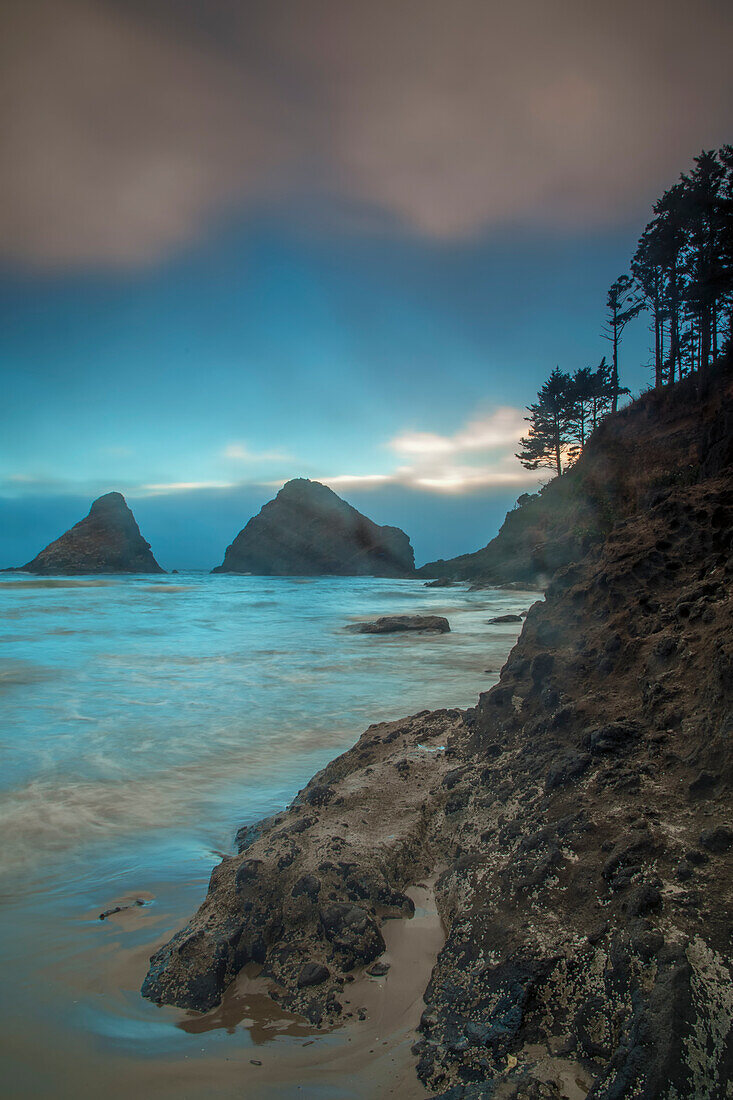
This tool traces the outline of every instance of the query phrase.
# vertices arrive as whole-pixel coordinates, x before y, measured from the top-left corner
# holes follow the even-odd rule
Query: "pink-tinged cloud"
[[[449,241],[508,225],[583,230],[638,216],[700,148],[722,144],[733,136],[733,6],[716,0],[652,0],[601,5],[581,0],[516,0],[512,3],[469,0],[301,0],[297,5],[276,0],[209,0],[185,7],[169,0],[5,0],[0,17],[0,63],[3,73],[0,178],[0,253],[37,266],[101,264],[132,265],[157,259],[205,232],[220,215],[276,205],[294,215],[304,197],[327,199],[341,230],[367,231],[376,224]]]
[[[388,445],[393,451],[408,455],[437,457],[442,455],[484,450],[515,445],[526,429],[525,412],[510,406],[500,408],[491,413],[473,418],[452,436],[420,431],[409,431],[396,436]]]
[[[473,417],[452,435],[421,431],[408,431],[399,434],[386,445],[400,461],[389,474],[345,475],[321,478],[335,490],[377,487],[392,484],[420,490],[444,493],[465,493],[500,486],[533,487],[548,478],[545,473],[525,470],[515,456],[520,437],[526,429],[523,410],[512,407],[502,407],[490,413]]]

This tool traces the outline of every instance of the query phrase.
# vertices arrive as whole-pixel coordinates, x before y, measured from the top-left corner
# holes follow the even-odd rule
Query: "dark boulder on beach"
[[[211,572],[268,575],[313,576],[324,575],[355,576],[406,577],[414,575],[414,553],[407,535],[400,528],[378,525],[355,509],[324,484],[300,478],[289,481],[247,524],[227,549],[223,563]]]
[[[445,633],[450,632],[450,626],[448,621],[444,616],[430,615],[400,615],[381,617],[374,621],[356,623],[346,627],[349,632],[363,634],[382,634],[408,632],[424,632]]]
[[[110,492],[94,501],[87,516],[46,547],[30,562],[22,567],[22,571],[45,575],[93,574],[106,573],[164,573],[152,554],[149,544],[142,536],[133,514],[120,492]]]

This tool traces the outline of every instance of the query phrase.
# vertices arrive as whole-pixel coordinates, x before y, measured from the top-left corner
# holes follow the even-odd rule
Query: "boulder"
[[[449,621],[444,616],[430,615],[399,615],[397,616],[383,616],[374,621],[352,624],[346,628],[352,633],[367,634],[383,634],[413,631],[414,632],[424,632],[445,633],[450,631]]]
[[[722,825],[703,831],[700,836],[700,844],[709,851],[716,853],[721,853],[730,849],[733,844],[733,829],[727,826]]]
[[[359,906],[346,903],[334,902],[324,907],[320,912],[320,920],[325,937],[339,954],[343,968],[348,971],[358,963],[370,963],[385,951],[385,944],[376,921],[368,912]]]
[[[298,988],[308,987],[321,984],[327,980],[331,976],[328,968],[323,965],[312,962],[309,962],[304,964],[298,977],[297,984]]]

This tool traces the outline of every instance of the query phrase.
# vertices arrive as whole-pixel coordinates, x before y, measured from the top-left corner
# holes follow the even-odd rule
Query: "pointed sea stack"
[[[23,571],[46,575],[56,575],[114,573],[164,573],[151,553],[149,543],[143,539],[136,521],[123,496],[117,492],[110,492],[94,501],[87,516],[50,544],[30,562],[22,567]]]
[[[405,577],[414,575],[414,554],[408,537],[400,528],[375,524],[321,483],[299,478],[287,482],[274,499],[264,506],[258,515],[252,518],[227,549],[223,563],[211,572],[268,575],[316,576],[320,575]]]

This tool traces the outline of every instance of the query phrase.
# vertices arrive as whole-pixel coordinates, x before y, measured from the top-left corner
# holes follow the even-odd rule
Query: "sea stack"
[[[414,553],[407,535],[400,528],[376,525],[322,483],[299,478],[290,481],[247,524],[227,549],[223,563],[212,572],[266,575],[316,576],[320,575],[405,577],[414,575]]]
[[[118,573],[164,573],[151,553],[150,545],[142,536],[136,521],[123,496],[118,492],[110,492],[94,501],[87,516],[42,550],[31,562],[22,567],[23,571],[46,575]]]

